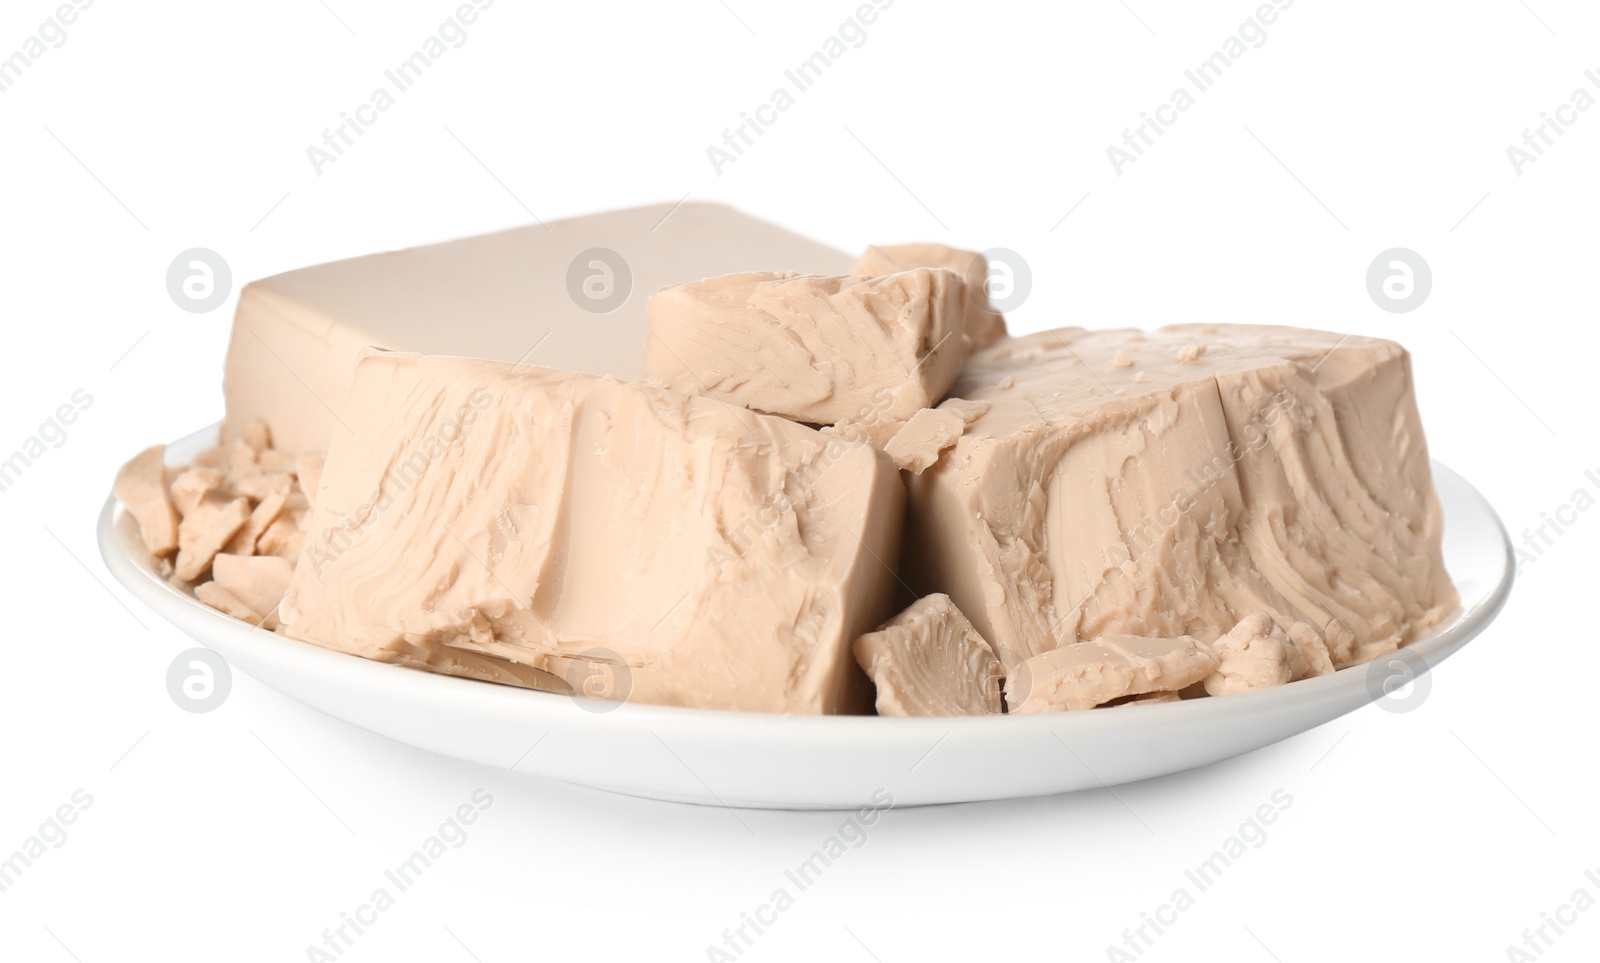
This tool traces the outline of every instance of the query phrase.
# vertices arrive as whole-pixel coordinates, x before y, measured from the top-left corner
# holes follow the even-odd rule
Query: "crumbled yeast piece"
[[[260,472],[241,472],[226,477],[224,484],[234,494],[246,496],[254,502],[258,502],[278,494],[285,494],[294,487],[294,477],[291,473],[279,472],[272,473]]]
[[[872,679],[876,688],[876,707],[879,715],[908,716],[994,715],[1003,712],[1001,689],[1003,671],[992,650],[945,594],[935,594],[919,600],[882,627],[857,639],[852,646],[856,661]]]
[[[142,452],[120,470],[114,492],[134,519],[161,576],[193,590],[200,601],[229,615],[276,630],[276,605],[304,542],[311,510],[297,470],[320,471],[321,455],[291,456],[274,450],[264,424],[243,425],[232,440],[201,452],[190,465],[166,469],[161,446]]]
[[[1333,671],[1320,637],[1303,634],[1298,642],[1274,623],[1269,613],[1259,612],[1248,616],[1210,646],[1220,659],[1218,670],[1204,680],[1205,691],[1211,695],[1226,695],[1280,684]]]
[[[141,535],[147,549],[152,555],[164,556],[177,549],[179,517],[166,484],[163,459],[165,447],[159,445],[143,451],[119,470],[113,489],[115,497],[124,504],[138,522]]]
[[[192,582],[204,573],[219,552],[248,521],[251,509],[247,498],[231,497],[220,491],[212,490],[198,495],[179,523],[179,547],[174,573],[181,581]]]
[[[1213,674],[1220,661],[1211,649],[1192,637],[1152,638],[1133,636],[1103,636],[1091,641],[1074,643],[1030,658],[1009,670],[1005,694],[1011,713],[1030,713],[1089,709],[1123,698],[1157,692],[1175,693]]]
[[[918,474],[936,462],[942,453],[954,444],[968,426],[990,407],[987,402],[951,398],[944,401],[936,408],[925,408],[913,415],[887,441],[878,444],[902,470]],[[868,432],[862,436],[870,443],[875,439]],[[851,426],[844,426],[842,431],[849,432]]]
[[[907,420],[874,411],[869,413],[864,419],[857,421],[845,421],[819,429],[824,433],[842,439],[869,445],[883,450],[893,438],[905,425]]]
[[[991,403],[984,401],[977,401],[958,398],[948,398],[938,405],[939,410],[951,412],[960,417],[964,425],[971,424],[989,410]]]
[[[257,476],[247,484],[235,486],[235,490],[248,495],[255,503],[244,525],[226,544],[223,551],[235,555],[252,555],[262,534],[280,517],[286,505],[294,483],[291,476],[284,474],[277,474],[269,476]]]
[[[299,525],[293,517],[282,515],[264,531],[255,546],[255,550],[263,554],[275,555],[293,562],[297,560],[303,548],[305,539],[305,523],[309,516],[309,506],[301,513]]]
[[[1309,668],[1308,674],[1313,676],[1329,674],[1335,671],[1335,665],[1326,640],[1330,637],[1337,637],[1337,633],[1332,626],[1327,636],[1318,632],[1311,626],[1303,622],[1295,622],[1288,627],[1287,633]]]
[[[170,491],[171,498],[181,517],[186,517],[197,510],[208,493],[221,490],[226,476],[221,470],[197,465],[179,471],[171,482]]]
[[[215,470],[226,476],[233,477],[241,476],[257,469],[255,449],[242,439],[236,438],[231,441],[206,450],[197,455],[193,463],[193,467]]]
[[[952,445],[961,436],[966,424],[959,413],[941,408],[925,408],[913,415],[883,448],[900,469],[918,474],[938,460],[941,453]]]
[[[257,464],[262,473],[273,474],[296,474],[296,463],[298,456],[273,448],[269,448],[258,453]]]
[[[273,556],[250,556],[219,554],[212,561],[213,580],[196,586],[196,595],[202,601],[236,618],[273,630],[279,628],[277,609],[293,573],[293,565],[287,560]]]

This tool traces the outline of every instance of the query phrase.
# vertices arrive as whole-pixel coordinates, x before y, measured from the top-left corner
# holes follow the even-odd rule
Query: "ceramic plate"
[[[1068,713],[945,719],[791,716],[606,703],[453,678],[370,661],[290,640],[225,616],[157,577],[132,520],[109,498],[99,519],[99,545],[110,572],[143,603],[203,645],[223,655],[232,667],[326,714],[414,746],[483,764],[620,793],[683,802],[753,808],[842,809],[874,804],[921,805],[1062,793],[1150,778],[1210,764],[1302,733],[1364,705],[1446,658],[1484,630],[1506,601],[1513,579],[1512,553],[1505,531],[1491,506],[1463,478],[1435,462],[1434,477],[1445,516],[1444,559],[1462,598],[1462,609],[1432,633],[1394,656],[1318,678],[1226,697]],[[182,465],[214,441],[215,425],[172,444],[166,457]]]

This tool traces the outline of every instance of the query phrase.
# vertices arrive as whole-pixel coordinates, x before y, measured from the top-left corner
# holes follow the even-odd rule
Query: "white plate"
[[[132,520],[109,498],[99,521],[99,547],[112,574],[150,608],[237,668],[310,707],[405,743],[454,757],[610,791],[701,804],[784,809],[846,809],[870,804],[886,790],[897,807],[1041,795],[1119,784],[1203,766],[1292,737],[1364,705],[1407,668],[1423,673],[1483,631],[1507,600],[1513,577],[1511,546],[1493,508],[1462,478],[1436,462],[1434,476],[1445,517],[1444,556],[1464,606],[1435,632],[1405,649],[1407,665],[1389,668],[1390,659],[1287,685],[1220,698],[1069,713],[941,719],[791,716],[603,703],[426,673],[362,659],[291,640],[224,616],[157,577]],[[213,426],[170,445],[168,461],[184,464],[217,437]]]

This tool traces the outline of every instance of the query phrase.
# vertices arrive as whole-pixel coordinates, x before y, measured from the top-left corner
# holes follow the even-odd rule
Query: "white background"
[[[854,3],[518,4],[502,0],[338,162],[315,174],[304,151],[450,15],[451,2],[99,3],[0,97],[0,257],[4,334],[0,453],[20,445],[78,387],[94,398],[75,425],[0,498],[8,620],[0,688],[0,853],[11,851],[79,787],[94,801],[54,848],[0,895],[0,959],[299,960],[477,787],[495,799],[474,830],[344,954],[349,960],[701,959],[840,823],[838,814],[740,814],[633,800],[546,784],[430,756],[322,717],[241,676],[220,710],[190,716],[168,699],[163,673],[189,642],[111,585],[92,544],[92,524],[118,463],[147,444],[180,436],[221,416],[220,367],[233,305],[189,315],[168,299],[164,273],[179,250],[214,247],[242,281],[322,260],[644,202],[720,199],[845,249],[914,238],[1021,251],[1036,280],[1013,330],[1205,320],[1289,323],[1396,338],[1412,349],[1432,453],[1481,487],[1517,538],[1583,489],[1600,496],[1595,406],[1598,107],[1518,175],[1505,151],[1600,69],[1600,10],[1576,0],[1297,3],[1120,178],[1105,153],[1254,11],[1253,2],[898,3],[738,161],[716,176],[705,152],[849,16]],[[1101,793],[889,813],[744,955],[749,960],[1098,959],[1280,787],[1294,800],[1269,833],[1143,955],[1149,960],[1507,959],[1507,948],[1582,887],[1600,858],[1593,789],[1598,511],[1589,511],[1522,570],[1511,604],[1493,628],[1436,672],[1429,697],[1406,715],[1369,708],[1291,741],[1209,769]],[[1382,312],[1364,288],[1368,262],[1393,245],[1416,249],[1433,266],[1433,293],[1414,313]],[[0,58],[19,48],[54,9],[47,0],[10,0],[0,12]],[[1585,911],[1543,958],[1590,960],[1600,947],[1600,910]]]

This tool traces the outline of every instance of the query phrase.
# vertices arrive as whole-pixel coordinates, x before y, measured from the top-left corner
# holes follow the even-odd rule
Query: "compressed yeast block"
[[[1335,668],[1360,662],[1420,636],[1455,609],[1458,598],[1441,561],[1441,517],[1416,404],[1408,354],[1391,341],[1288,328],[1192,324],[1154,332],[1065,329],[1004,340],[970,357],[951,394],[989,404],[942,456],[918,475],[906,475],[911,498],[905,572],[913,590],[948,593],[1010,668],[1019,662],[1073,643],[1111,634],[1214,641],[1256,612],[1327,650]]]
[[[904,500],[898,474],[885,454],[788,421],[680,393],[568,372],[455,358],[371,351],[360,359],[345,416],[353,433],[336,438],[322,470],[308,540],[279,613],[289,636],[362,656],[449,671],[453,652],[533,669],[586,693],[597,666],[607,666],[618,683],[599,695],[645,703],[795,713],[865,712],[871,689],[850,656],[849,643],[890,615]]]
[[[985,347],[1008,335],[1003,315],[991,307],[988,297],[989,263],[985,255],[933,243],[911,243],[906,244],[870,246],[856,262],[852,273],[863,275],[886,274],[918,268],[933,268],[949,270],[961,275],[964,281],[969,313],[967,332],[973,349]]]
[[[1000,714],[1003,710],[1001,691],[1003,671],[992,650],[946,595],[934,594],[918,600],[882,627],[857,639],[853,646],[854,657],[875,683],[877,714],[888,716],[942,716]]]
[[[289,454],[326,450],[334,436],[347,431],[341,422],[357,355],[367,347],[535,364],[637,381],[645,338],[645,303],[661,287],[711,275],[754,270],[839,274],[849,272],[851,256],[720,204],[690,202],[640,207],[530,225],[496,233],[307,267],[249,283],[241,290],[225,365],[226,439],[237,438],[259,420],[269,428],[274,447]]]
[[[918,269],[881,276],[821,276],[771,272],[728,275],[673,286],[654,295],[648,307],[649,336],[644,355],[643,377],[682,392],[710,395],[732,404],[816,425],[898,423],[942,400],[968,352],[963,280],[949,271]]]

